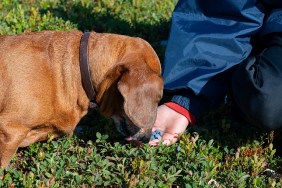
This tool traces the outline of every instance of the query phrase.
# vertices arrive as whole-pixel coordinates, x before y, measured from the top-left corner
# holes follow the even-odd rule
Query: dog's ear
[[[96,97],[96,101],[99,105],[99,110],[101,114],[108,118],[109,118],[118,111],[120,110],[120,106],[124,105],[123,104],[123,98],[119,91],[117,89],[117,84],[120,79],[120,78],[127,70],[125,66],[121,65],[118,65],[108,72],[104,80],[100,83],[98,87],[98,91]]]
[[[157,108],[159,101],[162,96],[163,87],[163,83],[161,78],[156,72],[152,71],[146,63],[125,63],[118,65],[107,74],[107,76],[98,87],[98,92],[96,98],[96,100],[100,106],[99,107],[100,113],[107,117],[111,117],[113,114],[120,113],[122,107],[126,114],[135,125],[141,128],[150,128],[153,124],[155,120],[156,116]]]
[[[151,70],[147,64],[145,63],[132,64],[128,63],[127,65],[127,71],[124,72],[117,84],[118,89],[123,97],[124,101],[123,106],[125,112],[132,122],[137,126],[141,128],[151,128],[156,119],[157,108],[159,101],[162,96],[163,84],[161,77]]]

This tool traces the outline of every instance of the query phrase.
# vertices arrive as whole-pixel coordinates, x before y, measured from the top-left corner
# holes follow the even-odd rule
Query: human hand
[[[188,119],[186,117],[165,105],[162,105],[158,107],[156,120],[152,128],[152,137],[149,143],[152,146],[158,146],[159,144],[170,145],[176,142],[185,131],[189,123]]]

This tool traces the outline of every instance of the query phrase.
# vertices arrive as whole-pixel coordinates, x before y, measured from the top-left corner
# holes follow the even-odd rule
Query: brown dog
[[[38,141],[46,140],[49,134],[54,137],[72,133],[75,127],[82,117],[87,113],[90,102],[86,86],[82,84],[85,73],[90,75],[88,81],[96,92],[95,101],[99,106],[99,110],[104,116],[113,118],[118,130],[126,137],[136,140],[148,140],[150,135],[152,126],[155,120],[158,102],[162,96],[163,84],[160,74],[161,70],[159,59],[150,45],[142,39],[112,34],[103,34],[92,32],[84,42],[86,46],[85,54],[80,54],[83,32],[75,31],[47,31],[35,33],[29,33],[18,35],[0,36],[0,167],[6,167],[19,146],[24,147]],[[89,72],[81,71],[81,61],[85,55],[88,62]]]

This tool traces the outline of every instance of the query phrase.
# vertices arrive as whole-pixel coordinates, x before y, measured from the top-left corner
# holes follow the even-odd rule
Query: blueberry
[[[156,140],[157,139],[161,137],[161,136],[162,135],[158,134],[156,135],[155,136]]]
[[[161,133],[159,129],[155,130],[155,132],[156,134],[160,134]]]
[[[156,131],[155,129],[155,131],[151,133],[151,137],[150,140],[158,139],[163,136],[163,132],[161,132],[161,131],[157,129]]]
[[[182,149],[181,148],[180,146],[177,146],[177,150],[178,152]]]

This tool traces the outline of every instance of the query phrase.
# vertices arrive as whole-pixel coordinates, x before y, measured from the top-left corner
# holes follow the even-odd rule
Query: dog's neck
[[[90,108],[94,106],[95,107],[96,107],[95,100],[96,92],[94,88],[90,70],[88,58],[89,53],[88,50],[88,43],[91,32],[85,32],[82,36],[80,41],[79,58],[80,69],[81,73],[82,83],[84,89],[87,95],[91,102],[90,104]]]

